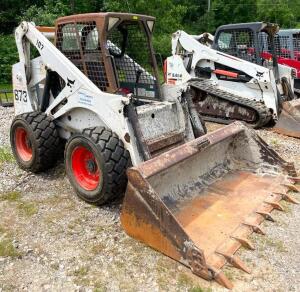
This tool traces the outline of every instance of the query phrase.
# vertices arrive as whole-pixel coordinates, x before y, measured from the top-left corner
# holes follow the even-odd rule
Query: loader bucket
[[[128,185],[122,208],[121,219],[122,225],[127,234],[143,242],[188,267],[197,275],[208,280],[214,280],[228,288],[232,288],[232,284],[220,269],[227,263],[245,271],[250,272],[249,268],[234,254],[242,246],[253,249],[253,244],[246,238],[253,232],[263,232],[259,225],[264,219],[272,219],[270,212],[274,209],[281,209],[279,201],[283,199],[296,201],[288,194],[289,190],[298,190],[296,174],[294,166],[280,158],[254,131],[249,129],[240,122],[236,122],[171,150],[128,170]]]
[[[276,132],[289,136],[300,138],[300,99],[295,99],[295,100],[283,102],[282,109],[282,111],[279,117],[278,121],[273,129]]]

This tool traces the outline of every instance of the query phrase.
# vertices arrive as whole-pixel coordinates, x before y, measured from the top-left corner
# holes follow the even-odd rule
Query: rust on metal
[[[295,177],[289,176],[288,179],[294,183],[300,183],[300,177]]]
[[[274,128],[273,127],[274,131],[284,135],[300,138],[300,99],[295,99],[295,100],[283,102],[282,109],[282,111],[279,117],[279,119]]]
[[[128,185],[122,208],[121,219],[122,225],[128,234],[190,268],[193,273],[207,280],[214,280],[228,288],[232,288],[232,282],[222,273],[221,268],[229,262],[236,267],[250,273],[250,270],[235,254],[241,246],[254,250],[253,244],[247,238],[254,232],[265,234],[259,225],[266,219],[272,219],[271,212],[275,209],[279,209],[281,200],[286,199],[288,176],[294,176],[293,167],[284,160],[251,130],[240,123],[234,123],[225,127],[177,147],[171,150],[128,170]]]
[[[276,193],[282,196],[282,199],[288,202],[296,204],[299,204],[298,200],[297,200],[288,194],[286,193]]]
[[[226,288],[231,290],[234,287],[233,284],[227,277],[222,270],[213,268],[210,270],[212,270],[214,279],[217,283],[225,287]]]
[[[265,201],[264,203],[272,205],[273,208],[279,210],[279,211],[283,211],[283,207],[278,203],[277,202]]]
[[[283,186],[287,187],[289,190],[297,192],[300,192],[299,186],[298,188],[296,185],[284,183]]]
[[[255,248],[253,244],[249,239],[245,238],[238,237],[234,236],[231,237],[233,238],[239,242],[243,247],[251,250],[254,250]]]
[[[230,255],[220,252],[216,252],[221,255],[225,258],[227,262],[236,268],[237,268],[245,272],[250,274],[251,272],[251,271],[246,265],[238,256]]]
[[[183,141],[184,141],[184,137],[183,133],[172,133],[166,136],[158,138],[160,139],[150,141],[149,139],[147,142],[147,144],[151,153],[155,152],[159,150],[163,150],[163,151],[168,147],[175,145]]]
[[[267,212],[257,211],[256,212],[256,213],[262,216],[267,220],[274,222],[275,222],[275,220],[271,215],[271,214]]]
[[[254,224],[251,224],[243,222],[242,224],[247,226],[251,228],[253,232],[263,235],[265,235],[266,234],[264,230],[258,225]]]

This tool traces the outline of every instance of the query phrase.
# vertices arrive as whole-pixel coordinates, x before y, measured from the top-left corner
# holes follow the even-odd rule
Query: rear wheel
[[[66,171],[71,184],[79,197],[87,202],[99,205],[109,201],[124,193],[127,183],[126,170],[130,163],[129,152],[124,148],[124,144],[115,133],[103,127],[84,129],[83,134],[77,134],[71,137],[66,146],[65,153],[65,161]]]
[[[37,172],[50,168],[57,161],[57,152],[59,147],[60,141],[55,125],[50,117],[43,113],[39,112],[32,112],[24,114],[15,117],[12,123],[10,131],[10,139],[12,150],[18,164],[22,169]]]

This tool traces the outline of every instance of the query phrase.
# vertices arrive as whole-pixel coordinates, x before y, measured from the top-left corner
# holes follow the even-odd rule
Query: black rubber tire
[[[104,127],[96,127],[92,128],[84,129],[82,133],[73,135],[66,144],[65,153],[65,165],[68,178],[78,197],[89,203],[97,205],[101,205],[113,200],[117,197],[123,195],[125,191],[127,183],[126,169],[131,165],[130,154],[124,147],[124,143],[118,137],[114,132]],[[77,146],[83,146],[93,153],[98,167],[101,171],[101,179],[99,185],[93,190],[87,190],[80,186],[75,177],[72,168],[72,153]]]
[[[44,113],[40,112],[31,112],[16,116],[13,121],[11,125],[10,132],[10,140],[12,151],[17,162],[20,168],[24,170],[30,171],[35,173],[43,171],[53,166],[57,160],[57,154],[59,147],[60,143],[60,139],[55,125],[52,119]],[[30,142],[32,150],[32,158],[28,161],[23,160],[18,153],[15,141],[15,132],[17,128],[23,128],[27,133],[28,138]]]

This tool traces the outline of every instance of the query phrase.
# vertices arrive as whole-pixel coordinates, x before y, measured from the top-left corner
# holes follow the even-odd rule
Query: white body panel
[[[196,77],[195,71],[197,67],[208,68],[215,71],[215,62],[225,66],[243,72],[252,78],[247,82],[237,82],[225,81],[217,78],[217,75],[213,72],[211,74],[211,78],[219,88],[226,91],[249,99],[263,102],[272,111],[274,120],[278,119],[277,98],[277,87],[272,70],[217,51],[207,46],[200,43],[195,36],[189,35],[183,31],[178,31],[173,34],[172,43],[172,56],[167,59],[167,83],[169,84],[186,86],[186,83],[192,78]],[[192,55],[192,60],[190,66],[190,73],[186,70],[189,60],[188,54]],[[284,67],[282,70],[288,75]],[[182,49],[186,54],[181,54]],[[281,91],[281,85],[278,90]]]

